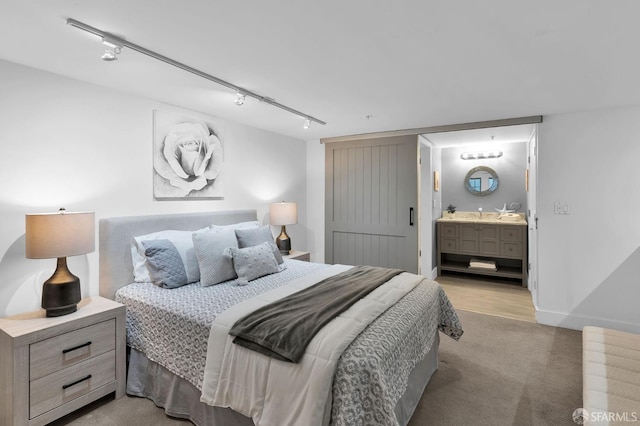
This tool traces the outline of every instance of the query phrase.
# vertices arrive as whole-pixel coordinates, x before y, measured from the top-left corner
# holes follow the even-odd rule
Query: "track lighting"
[[[235,104],[239,106],[242,106],[245,102],[246,95],[240,92],[238,92],[235,100]]]
[[[124,39],[105,32],[101,30],[71,18],[67,18],[67,24],[100,37],[107,49],[101,58],[106,61],[115,61],[123,46],[125,47],[173,66],[226,87],[238,93],[235,103],[238,105],[243,105],[246,95],[261,102],[265,103],[306,119],[304,128],[306,129],[310,126],[310,122],[313,121],[319,124],[326,125],[326,122],[277,102],[273,99],[242,88],[231,83],[177,61]]]
[[[306,117],[305,122],[303,126],[304,129],[309,129],[310,125],[310,120],[311,119],[307,118]]]

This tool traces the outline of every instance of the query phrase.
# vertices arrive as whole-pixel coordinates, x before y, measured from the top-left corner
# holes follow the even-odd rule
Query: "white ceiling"
[[[540,0],[533,2],[507,0],[461,1],[409,0],[278,0],[190,0],[181,2],[169,0],[0,0],[0,58],[170,103],[305,140],[336,136],[640,104],[640,57],[638,52],[640,4],[637,0]],[[251,99],[242,108],[235,105],[233,91],[125,48],[116,62],[100,61],[103,48],[98,38],[65,24],[68,17],[76,19],[328,122],[303,131],[303,119]]]

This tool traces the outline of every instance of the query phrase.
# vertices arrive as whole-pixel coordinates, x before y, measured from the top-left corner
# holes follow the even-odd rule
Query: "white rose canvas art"
[[[154,198],[159,199],[183,199],[187,198],[202,199],[222,199],[224,195],[222,182],[223,160],[223,147],[221,135],[221,126],[216,124],[214,118],[194,113],[183,113],[167,110],[154,110],[154,147],[153,157],[154,179]]]

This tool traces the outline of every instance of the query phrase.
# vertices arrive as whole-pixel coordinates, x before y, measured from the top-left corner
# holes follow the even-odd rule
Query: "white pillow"
[[[257,221],[246,221],[228,225],[212,225],[208,228],[214,231],[228,230],[231,229],[233,230],[240,229],[242,230],[245,229],[259,228],[261,224]]]
[[[145,247],[142,245],[142,241],[164,239],[169,240],[177,249],[190,276],[197,275],[199,280],[199,271],[198,264],[193,245],[192,231],[165,230],[135,237],[132,241],[131,246],[131,251],[134,279],[135,282],[152,282],[146,264]]]

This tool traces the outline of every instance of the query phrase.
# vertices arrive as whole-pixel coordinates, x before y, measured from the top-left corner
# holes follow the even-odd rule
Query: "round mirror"
[[[485,166],[478,166],[470,170],[465,177],[464,183],[466,188],[471,194],[479,196],[485,196],[494,192],[498,187],[499,181],[498,176],[494,170]]]

